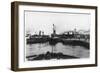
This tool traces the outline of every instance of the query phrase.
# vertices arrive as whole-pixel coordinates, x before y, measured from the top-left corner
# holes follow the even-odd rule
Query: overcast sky
[[[53,25],[54,24],[56,28],[56,32],[59,33],[63,33],[65,31],[74,30],[76,28],[78,30],[89,30],[90,28],[90,23],[91,25],[90,18],[90,14],[85,14],[71,13],[62,13],[48,12],[39,12],[29,11],[25,11],[25,31],[27,32],[31,32],[29,33],[34,34],[36,32],[38,35],[39,31],[39,30],[44,31],[44,34],[48,34],[49,36],[51,34],[53,30],[52,31]]]

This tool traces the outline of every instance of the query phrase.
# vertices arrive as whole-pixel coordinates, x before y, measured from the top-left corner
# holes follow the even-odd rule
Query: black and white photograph
[[[65,68],[84,67],[97,66],[97,7],[95,6],[72,5],[66,4],[52,4],[46,3],[18,2],[14,2],[10,5],[12,6],[11,9],[11,32],[12,36],[11,54],[11,66],[12,70],[17,71],[35,70],[54,69]]]
[[[90,34],[91,18],[91,14],[89,13],[71,12],[70,11],[66,12],[62,12],[46,11],[39,11],[29,10],[25,10],[24,13],[24,17],[25,17],[24,21],[25,29],[25,49],[25,57],[26,61],[30,61],[45,60],[53,60],[74,59],[89,58],[90,56]]]

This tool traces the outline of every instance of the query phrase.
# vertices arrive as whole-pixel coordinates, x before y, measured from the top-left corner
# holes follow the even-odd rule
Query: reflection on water
[[[73,56],[81,58],[85,58],[89,57],[89,49],[84,48],[86,47],[78,46],[64,45],[61,43],[60,42],[58,43],[54,46],[49,45],[48,41],[47,43],[43,43],[33,44],[27,44],[26,47],[26,56],[30,56],[35,55],[43,54],[47,53],[47,51],[55,53],[59,53],[60,52],[66,55]]]

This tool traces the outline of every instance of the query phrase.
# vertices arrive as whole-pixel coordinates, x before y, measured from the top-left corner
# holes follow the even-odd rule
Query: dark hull
[[[33,44],[40,43],[44,43],[49,42],[50,45],[54,46],[59,42],[63,43],[65,45],[80,46],[82,46],[88,49],[89,49],[89,42],[87,42],[80,40],[74,40],[76,39],[72,40],[70,39],[56,38],[30,38],[32,39],[27,39],[27,44]]]

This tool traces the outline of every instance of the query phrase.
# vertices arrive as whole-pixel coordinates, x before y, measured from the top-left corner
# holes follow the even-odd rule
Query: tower
[[[77,33],[77,29],[75,27],[74,32],[75,36]]]
[[[53,35],[57,34],[56,33],[55,25],[53,23]]]

